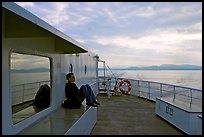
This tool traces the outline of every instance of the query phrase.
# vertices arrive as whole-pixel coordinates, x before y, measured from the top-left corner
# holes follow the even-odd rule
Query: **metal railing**
[[[15,105],[20,104],[24,102],[33,100],[39,88],[42,84],[48,84],[50,87],[50,82],[49,80],[47,81],[41,81],[37,82],[27,83],[16,85],[11,86],[12,98],[12,105]]]
[[[170,98],[173,103],[176,99],[176,101],[180,101],[189,105],[189,110],[191,110],[192,105],[193,105],[201,109],[202,112],[202,90],[188,87],[180,86],[172,84],[163,83],[150,81],[138,80],[132,79],[128,79],[131,83],[131,90],[129,94],[134,95],[145,98],[150,100],[155,101],[157,97],[166,97]],[[111,85],[109,87],[112,91],[116,89],[119,93],[120,91],[117,87],[121,80],[126,79],[128,78],[105,77],[101,76],[99,78],[99,92],[106,92],[107,88],[108,88],[107,85]],[[117,82],[117,86],[116,84]]]

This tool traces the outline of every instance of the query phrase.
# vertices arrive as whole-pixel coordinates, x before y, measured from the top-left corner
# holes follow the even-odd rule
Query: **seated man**
[[[75,77],[73,73],[68,73],[66,76],[66,78],[68,81],[65,86],[65,89],[66,99],[63,104],[64,107],[67,108],[80,108],[82,103],[85,97],[86,99],[86,103],[87,105],[97,107],[100,103],[99,104],[96,100],[96,98],[91,88],[88,84],[84,85],[81,86],[80,91],[78,88],[74,82],[75,82]]]

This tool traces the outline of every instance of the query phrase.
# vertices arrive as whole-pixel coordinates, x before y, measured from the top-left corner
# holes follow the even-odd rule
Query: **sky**
[[[92,52],[99,55],[100,59],[105,61],[111,67],[148,66],[166,64],[189,64],[202,66],[202,2],[15,2],[19,5],[48,23],[70,37],[81,43],[85,47]]]

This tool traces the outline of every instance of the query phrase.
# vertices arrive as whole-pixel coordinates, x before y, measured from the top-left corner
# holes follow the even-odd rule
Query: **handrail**
[[[192,87],[182,86],[174,84],[160,82],[147,80],[134,79],[121,77],[116,79],[123,79],[134,80],[138,80],[142,82],[149,82],[157,84],[168,85],[170,86],[181,87],[187,88],[195,90],[199,90],[203,91],[200,89]],[[109,78],[113,79],[116,77],[106,76],[107,80]],[[104,76],[99,76],[99,78],[104,78]]]
[[[192,105],[195,105],[202,108],[202,91],[203,90],[194,88],[182,86],[177,85],[159,82],[150,81],[134,79],[122,78],[120,79],[127,79],[132,82],[132,89],[130,93],[130,94],[138,96],[149,99],[149,100],[156,101],[156,97],[172,97],[172,101],[174,102],[176,100],[182,101],[189,104],[189,109],[191,110]],[[104,82],[104,79],[107,79],[107,82],[111,82],[109,85],[112,85],[112,87],[114,87],[113,85],[117,78],[113,77],[107,77],[99,76],[99,91],[100,89],[100,82]]]
[[[12,105],[15,105],[20,104],[24,102],[33,100],[38,90],[42,83],[46,84],[45,83],[49,85],[50,87],[50,80],[45,80],[47,81],[42,81],[34,82],[26,83],[22,84],[14,85],[11,86],[12,96]]]

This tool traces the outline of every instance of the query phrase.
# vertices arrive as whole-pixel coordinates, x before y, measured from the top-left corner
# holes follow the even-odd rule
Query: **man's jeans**
[[[80,91],[83,91],[84,95],[86,99],[87,104],[88,103],[92,103],[97,100],[96,99],[96,98],[90,86],[91,85],[85,84],[87,85],[83,85],[80,87]]]

